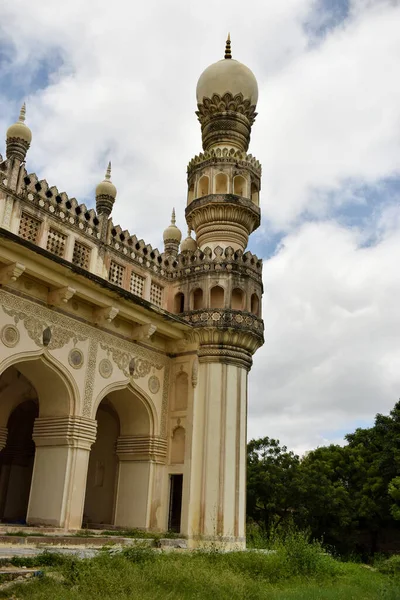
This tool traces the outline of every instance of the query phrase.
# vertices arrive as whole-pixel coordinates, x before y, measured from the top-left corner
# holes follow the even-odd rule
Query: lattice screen
[[[145,278],[138,274],[132,271],[131,275],[130,288],[130,292],[143,298],[143,294]]]
[[[123,282],[125,267],[113,261],[112,260],[110,264],[109,275],[109,281],[119,286],[123,286]]]
[[[60,257],[64,256],[65,247],[67,238],[67,236],[56,230],[50,228],[48,233],[47,244],[47,250],[55,254]]]
[[[22,212],[20,221],[19,230],[19,235],[23,238],[29,241],[33,242],[37,242],[38,235],[41,222],[33,217],[27,213]]]
[[[85,269],[89,269],[90,261],[90,255],[91,251],[87,246],[77,241],[75,241],[73,252],[73,263]]]
[[[154,282],[151,283],[150,296],[150,302],[159,306],[161,306],[162,302],[162,299],[163,287]]]

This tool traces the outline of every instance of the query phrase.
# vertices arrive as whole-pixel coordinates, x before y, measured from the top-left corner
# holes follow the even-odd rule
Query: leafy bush
[[[400,576],[400,555],[394,555],[387,559],[383,561],[377,566],[377,570],[382,573],[395,576]]]

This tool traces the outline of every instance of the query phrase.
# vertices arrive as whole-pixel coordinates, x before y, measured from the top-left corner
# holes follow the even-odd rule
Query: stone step
[[[55,547],[72,548],[76,547],[97,548],[109,545],[116,546],[128,546],[139,545],[152,547],[169,548],[187,548],[187,540],[180,538],[140,538],[113,536],[94,536],[96,537],[49,535],[38,536],[32,535],[23,536],[7,535],[0,535],[0,547],[21,546],[27,546],[40,548],[49,547]]]

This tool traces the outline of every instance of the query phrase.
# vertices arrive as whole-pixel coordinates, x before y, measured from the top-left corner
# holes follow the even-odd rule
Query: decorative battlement
[[[187,166],[188,179],[190,179],[194,172],[199,166],[204,167],[214,164],[225,163],[231,163],[239,167],[245,168],[251,171],[259,178],[261,178],[262,168],[260,162],[255,157],[240,150],[236,150],[233,148],[221,148],[213,148],[193,157]]]

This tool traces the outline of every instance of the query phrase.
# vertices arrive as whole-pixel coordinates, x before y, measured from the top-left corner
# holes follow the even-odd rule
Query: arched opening
[[[234,177],[234,194],[245,197],[247,197],[247,183],[244,177],[239,175]]]
[[[31,485],[35,451],[35,445],[32,438],[34,422],[38,415],[38,400],[23,400],[12,412],[7,423],[8,433],[6,446],[0,453],[0,518],[2,522],[25,524],[26,520],[29,497]]]
[[[257,294],[253,293],[251,296],[251,313],[255,314],[253,315],[259,316],[259,299]]]
[[[85,525],[90,523],[103,524],[112,524],[114,519],[115,491],[118,462],[116,451],[116,445],[120,429],[119,418],[108,399],[103,399],[96,413],[97,427],[97,433],[96,440],[91,449],[88,469],[83,521]]]
[[[175,395],[174,410],[186,410],[187,406],[188,398],[188,376],[186,372],[183,371],[178,373],[176,377],[175,384]]]
[[[184,294],[181,292],[179,292],[175,295],[174,300],[174,313],[177,314],[184,312]]]
[[[9,522],[22,522],[26,520],[33,524],[37,523],[63,527],[66,521],[63,503],[69,483],[70,473],[66,456],[70,449],[51,433],[59,417],[64,417],[73,413],[74,394],[72,386],[64,373],[57,368],[54,363],[43,357],[33,359],[26,359],[6,369],[0,376],[0,425],[1,437],[6,443],[0,455],[0,518]],[[35,433],[35,441],[31,438],[37,418],[42,424]],[[52,437],[52,444],[47,442]]]
[[[171,444],[171,451],[170,460],[171,464],[184,464],[185,446],[185,430],[182,426],[178,426],[173,433]]]
[[[131,528],[145,528],[149,526],[148,519],[151,496],[150,490],[151,466],[154,451],[152,441],[154,423],[150,403],[140,396],[130,385],[121,389],[109,392],[99,405],[96,415],[98,427],[96,441],[92,448],[89,462],[84,513],[86,523],[96,523]]]
[[[259,192],[258,188],[255,183],[252,183],[251,186],[251,198],[252,202],[258,206],[259,204]]]
[[[211,289],[210,294],[210,308],[224,308],[224,289],[219,286],[215,286]]]
[[[198,192],[197,197],[201,197],[205,196],[209,194],[209,177],[205,175],[204,175],[199,179],[198,184]]]
[[[193,300],[193,310],[198,310],[203,308],[203,290],[200,288],[196,288],[193,292],[192,296]]]
[[[192,184],[189,186],[188,193],[187,204],[189,204],[193,201],[194,197],[194,184]]]
[[[218,194],[224,194],[228,193],[228,179],[227,175],[223,173],[220,173],[216,175],[215,180],[215,193]]]
[[[244,292],[240,288],[236,288],[232,290],[231,303],[231,308],[234,310],[243,310],[244,308]]]

